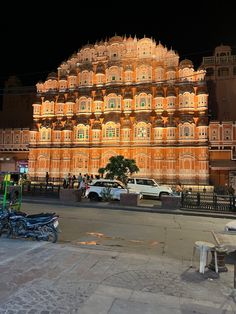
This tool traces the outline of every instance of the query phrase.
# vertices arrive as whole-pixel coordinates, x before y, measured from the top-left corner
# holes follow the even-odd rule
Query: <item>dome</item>
[[[184,68],[193,68],[193,64],[191,60],[187,59],[182,60],[179,64],[179,68],[183,69]]]
[[[108,44],[117,43],[121,43],[122,42],[123,44],[123,38],[120,36],[114,36],[110,38],[108,42]]]
[[[90,49],[94,48],[94,45],[87,43],[89,44],[84,45],[81,49],[82,50],[90,48]]]
[[[225,53],[229,53],[230,56],[231,54],[231,48],[230,46],[221,44],[221,45],[216,47],[214,51],[214,55],[219,55],[219,57],[222,53],[224,55]]]
[[[135,40],[130,36],[129,36],[126,41],[127,42],[133,42]]]

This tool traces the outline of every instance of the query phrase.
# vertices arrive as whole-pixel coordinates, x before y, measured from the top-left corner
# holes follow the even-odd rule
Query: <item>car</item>
[[[144,196],[149,196],[161,198],[162,197],[160,196],[173,194],[173,190],[168,186],[164,185],[160,185],[154,180],[156,179],[148,178],[137,178],[133,177],[135,178],[130,178],[128,179],[128,183],[127,185],[130,190],[135,191],[140,193]]]
[[[123,183],[118,180],[104,179],[95,179],[88,185],[85,193],[85,197],[87,197],[92,201],[96,201],[104,199],[107,199],[120,200],[120,194],[123,193],[128,193],[128,191]]]
[[[227,232],[235,232],[236,234],[236,220],[233,220],[229,222],[225,225],[224,231]]]

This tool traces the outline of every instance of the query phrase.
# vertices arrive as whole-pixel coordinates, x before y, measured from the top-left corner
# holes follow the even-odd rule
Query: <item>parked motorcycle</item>
[[[43,213],[31,215],[28,215],[22,212],[6,210],[0,214],[0,235],[5,231],[9,237],[18,237],[16,236],[31,238],[38,240],[50,241],[54,243],[58,241],[58,218],[59,216],[54,213]]]

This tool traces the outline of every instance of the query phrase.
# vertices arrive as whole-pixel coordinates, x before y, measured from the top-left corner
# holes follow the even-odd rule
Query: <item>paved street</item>
[[[200,313],[236,313],[236,292],[233,288],[233,255],[228,260],[228,272],[217,274],[209,270],[204,275],[189,267],[194,240],[203,240],[214,242],[210,230],[220,231],[228,220],[224,219],[197,217],[151,213],[130,212],[119,210],[88,208],[65,207],[61,206],[56,209],[53,205],[46,205],[42,211],[42,205],[36,204],[24,204],[23,210],[30,212],[55,211],[60,214],[60,226],[62,230],[60,237],[60,243],[55,244],[19,239],[0,238],[0,271],[1,275],[0,284],[0,314],[37,313],[44,314],[49,313],[109,314]],[[196,258],[195,264],[199,263]]]

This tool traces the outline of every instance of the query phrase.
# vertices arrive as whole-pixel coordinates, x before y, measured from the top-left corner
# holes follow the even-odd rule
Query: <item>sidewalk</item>
[[[23,196],[23,203],[50,204],[55,204],[65,206],[69,206],[94,208],[107,208],[115,210],[122,210],[137,211],[168,214],[185,215],[189,215],[207,217],[223,218],[236,219],[236,213],[226,213],[210,212],[202,211],[199,207],[199,211],[188,209],[190,210],[177,209],[173,208],[165,209],[161,208],[161,201],[153,199],[145,199],[141,200],[139,206],[124,206],[120,205],[119,201],[107,202],[92,202],[88,199],[83,198],[81,202],[63,202],[58,198],[54,198],[39,196]]]
[[[138,314],[203,313],[219,313],[230,314],[236,312],[236,306],[235,302],[236,292],[233,288],[233,265],[230,265],[228,272],[219,274],[209,271],[202,275],[194,269],[189,267],[189,261],[179,261],[167,258],[107,251],[85,247],[81,248],[75,246],[32,241],[2,238],[0,240],[1,259],[0,264],[1,277],[0,282],[0,313],[34,313],[49,314],[53,313],[106,314]]]

